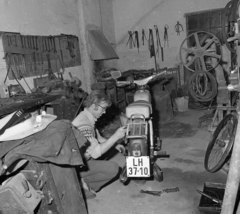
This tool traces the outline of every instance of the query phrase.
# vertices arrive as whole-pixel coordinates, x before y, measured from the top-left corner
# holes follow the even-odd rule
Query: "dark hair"
[[[88,108],[93,104],[96,103],[96,104],[100,104],[101,102],[105,102],[109,105],[107,106],[111,106],[112,103],[109,97],[103,92],[99,90],[93,90],[88,96],[84,102],[84,106]]]

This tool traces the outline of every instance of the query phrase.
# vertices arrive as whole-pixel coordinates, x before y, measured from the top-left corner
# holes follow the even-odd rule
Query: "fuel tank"
[[[151,103],[151,96],[149,91],[148,90],[140,89],[142,90],[137,90],[134,95],[134,102],[139,100],[143,100],[148,102]]]

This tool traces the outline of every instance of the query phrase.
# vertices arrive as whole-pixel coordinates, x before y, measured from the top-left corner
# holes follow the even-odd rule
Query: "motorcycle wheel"
[[[158,181],[158,182],[162,182],[163,180],[163,173],[160,167],[155,163],[154,163],[153,167],[153,171],[154,179]]]
[[[129,177],[128,179],[127,174],[126,165],[123,166],[125,167],[123,167],[121,172],[120,175],[119,180],[122,184],[127,185],[127,184],[129,180]]]
[[[207,148],[205,156],[204,165],[205,169],[209,172],[214,173],[220,170],[224,164],[228,161],[231,155],[231,152],[235,138],[236,131],[238,120],[237,116],[233,114],[227,114],[223,119],[218,125],[216,129],[213,134],[213,136]]]

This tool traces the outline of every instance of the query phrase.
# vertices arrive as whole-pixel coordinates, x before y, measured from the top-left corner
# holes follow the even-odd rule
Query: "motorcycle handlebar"
[[[140,80],[126,81],[116,81],[117,86],[120,87],[126,86],[131,84],[133,84],[131,83],[136,84],[140,86],[142,85],[146,85],[146,84],[154,79],[156,80],[159,77],[163,75],[166,75],[166,71],[162,71],[164,72],[157,73],[145,78]]]
[[[131,84],[133,82],[129,81],[116,81],[117,86],[120,87],[126,86]]]

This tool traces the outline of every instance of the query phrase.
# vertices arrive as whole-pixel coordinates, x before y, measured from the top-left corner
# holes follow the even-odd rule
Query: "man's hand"
[[[121,128],[117,129],[115,133],[114,132],[114,136],[118,139],[116,140],[123,138],[125,136],[126,132],[126,127],[119,127]]]
[[[94,146],[98,145],[98,140],[96,138],[92,137],[86,137],[89,142],[90,142],[90,146],[88,147],[96,147]]]
[[[95,158],[95,154],[94,156],[93,151],[95,150],[96,146],[100,145],[99,144],[97,139],[93,137],[86,137],[90,143],[90,145],[86,150],[85,154],[84,155],[86,159],[89,159],[91,157]]]
[[[115,149],[119,151],[120,153],[124,154],[125,152],[125,147],[123,145],[119,144],[115,146]]]

